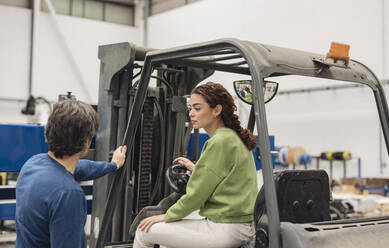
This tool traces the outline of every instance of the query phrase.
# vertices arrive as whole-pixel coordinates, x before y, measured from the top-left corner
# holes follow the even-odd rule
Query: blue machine
[[[209,136],[205,133],[200,133],[199,136],[199,144],[198,157],[200,157],[201,151],[205,142],[209,139]],[[262,167],[261,162],[259,158],[259,149],[257,146],[252,152],[253,154],[256,167],[256,170],[260,170]],[[188,149],[188,158],[192,158],[193,156],[193,133],[190,138]],[[271,150],[274,151],[275,149],[274,140],[274,136],[269,136]],[[272,159],[273,167],[276,166],[276,155],[272,154]]]
[[[0,124],[0,172],[19,172],[25,162],[34,155],[47,152],[47,146],[44,135],[44,126],[32,125],[10,125]],[[0,220],[11,220],[15,219],[15,208],[16,204],[15,195],[15,187],[7,185],[0,186]],[[88,185],[82,186],[82,187],[86,195],[92,195],[92,186]],[[89,215],[91,212],[91,200],[87,200],[87,209]]]
[[[0,172],[18,172],[26,161],[32,156],[39,153],[47,152],[47,145],[44,138],[44,127],[35,125],[10,125],[0,124]],[[0,187],[0,220],[8,220],[15,219],[15,187],[4,185]]]
[[[0,124],[0,172],[15,172],[19,171],[25,162],[32,156],[39,153],[47,152],[47,144],[45,143],[44,132],[44,126],[30,125],[8,125]]]

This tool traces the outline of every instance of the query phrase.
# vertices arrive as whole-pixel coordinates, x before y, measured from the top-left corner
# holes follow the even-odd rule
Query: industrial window
[[[200,1],[198,0],[149,0],[150,2],[150,15],[154,15],[160,13],[179,7],[195,2]]]
[[[134,25],[134,8],[135,10],[134,0],[50,0],[57,14],[67,15],[91,19],[132,26]],[[32,0],[0,0],[0,4],[13,6],[17,7],[32,8]],[[45,0],[41,0],[41,10],[45,12],[50,12],[47,6]]]
[[[7,5],[19,7],[30,8],[30,0],[0,0],[0,5]]]
[[[75,16],[79,17],[108,22],[134,26],[134,0],[51,0],[52,3],[57,13],[60,14]],[[41,9],[44,11],[48,12],[48,9],[44,0],[42,0]]]

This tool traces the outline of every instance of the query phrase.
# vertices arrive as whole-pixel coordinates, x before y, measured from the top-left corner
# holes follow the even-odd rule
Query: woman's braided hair
[[[237,108],[232,97],[226,89],[222,85],[218,83],[208,82],[208,83],[198,86],[192,90],[191,94],[196,94],[201,95],[210,106],[211,108],[215,108],[219,103],[222,107],[222,111],[220,115],[223,122],[225,126],[235,131],[250,151],[256,147],[256,140],[253,134],[247,129],[241,127],[238,115],[234,114]]]

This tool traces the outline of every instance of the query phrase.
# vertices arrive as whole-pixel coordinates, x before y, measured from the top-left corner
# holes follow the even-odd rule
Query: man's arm
[[[125,146],[121,147],[121,146],[114,151],[111,163],[105,162],[99,162],[87,160],[80,160],[75,170],[74,175],[76,181],[84,181],[93,180],[105,175],[118,169],[122,167],[125,161],[127,147]]]
[[[116,170],[117,166],[115,162],[99,162],[88,160],[79,160],[79,161],[75,170],[74,175],[76,181],[84,181],[93,180],[105,175]]]
[[[49,225],[50,239],[50,246],[58,248],[65,247],[86,247],[86,238],[84,228],[87,213],[86,212],[86,201],[83,192],[76,190],[70,190],[61,192],[57,200],[53,202],[50,211],[50,221]]]

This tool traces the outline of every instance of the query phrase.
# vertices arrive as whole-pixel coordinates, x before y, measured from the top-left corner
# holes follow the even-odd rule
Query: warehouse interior
[[[389,3],[384,0],[335,0],[319,1],[297,0],[96,0],[0,0],[0,54],[2,58],[0,62],[0,143],[3,147],[0,157],[1,188],[0,209],[0,247],[14,247],[16,236],[15,216],[6,211],[15,212],[15,189],[19,170],[28,158],[16,161],[15,156],[37,154],[27,147],[36,145],[33,136],[20,136],[23,146],[18,147],[17,138],[9,130],[13,127],[42,127],[42,133],[55,103],[59,101],[59,96],[73,95],[79,100],[97,107],[100,120],[100,128],[97,134],[97,148],[89,158],[97,161],[112,158],[112,147],[106,148],[111,154],[98,155],[98,148],[105,140],[104,126],[110,131],[116,129],[109,123],[111,114],[106,95],[116,89],[106,89],[106,76],[114,81],[116,73],[131,69],[140,79],[129,87],[129,99],[136,102],[142,83],[148,81],[145,69],[148,61],[176,52],[177,59],[186,48],[200,49],[210,44],[238,43],[254,53],[254,43],[274,51],[279,47],[287,49],[280,58],[276,67],[291,73],[268,78],[278,84],[275,96],[264,107],[265,113],[259,114],[262,105],[247,104],[234,87],[233,81],[254,79],[253,73],[234,73],[222,67],[211,67],[214,72],[209,77],[204,66],[202,72],[196,71],[200,85],[209,81],[221,83],[230,93],[234,99],[242,127],[250,126],[250,116],[258,118],[252,131],[260,143],[260,129],[264,121],[270,140],[272,170],[323,170],[328,174],[331,199],[330,207],[336,208],[331,214],[331,221],[371,218],[388,224],[389,208],[389,157],[386,136],[386,118],[389,77]],[[88,247],[133,247],[128,234],[116,235],[111,219],[128,218],[119,230],[125,233],[141,209],[138,205],[129,215],[121,215],[109,205],[127,205],[128,193],[120,200],[110,187],[121,181],[119,169],[114,176],[110,175],[100,181],[87,183],[92,193],[86,196],[92,206],[85,225]],[[312,68],[299,66],[300,51],[319,64],[310,54],[318,54],[328,58],[333,42],[349,45],[349,58],[367,67],[369,72],[362,72],[351,84],[329,69],[342,68],[347,73],[354,69],[347,60],[344,65],[326,64],[318,73],[329,71],[325,76],[311,76]],[[283,236],[280,245],[270,227],[265,244],[256,243],[241,247],[299,247],[286,244]],[[271,171],[256,165],[258,191],[263,184],[274,184]],[[124,129],[121,141],[136,153],[131,144],[142,135]],[[166,89],[166,84],[157,76],[166,75],[158,71],[151,75],[151,87]],[[125,126],[131,126],[138,105],[129,103]],[[365,73],[370,81],[376,78],[384,93],[377,98],[377,89],[363,82]],[[165,70],[172,74],[180,70],[190,71],[190,67],[167,63]],[[352,247],[345,240],[358,236],[357,232],[345,235],[340,247]],[[258,145],[255,159],[261,162],[261,158],[265,159],[262,146]],[[198,132],[189,130],[192,136],[206,133],[203,128]],[[184,123],[185,110],[176,114]],[[127,56],[131,59],[120,67],[121,59]],[[385,238],[379,235],[384,230],[375,230],[384,245]],[[167,185],[158,199],[166,198]],[[193,55],[186,57],[193,60],[204,55]],[[150,183],[155,182],[154,173],[150,172]],[[157,152],[169,152],[168,145]],[[303,241],[300,247],[313,247]],[[170,156],[182,155],[172,150]],[[249,69],[253,62],[246,58]],[[293,66],[282,61],[296,62]],[[184,93],[179,96],[190,95],[190,90]],[[38,139],[43,142],[45,138],[42,134]],[[105,230],[100,223],[109,225]],[[181,243],[178,247],[191,247]],[[105,196],[97,199],[97,193]],[[101,220],[96,225],[97,215]],[[150,200],[151,205],[159,204]],[[185,58],[175,63],[185,62]],[[269,65],[268,60],[262,69]],[[103,231],[110,234],[100,235]],[[152,136],[156,140],[158,133]],[[154,115],[159,111],[157,106]]]

